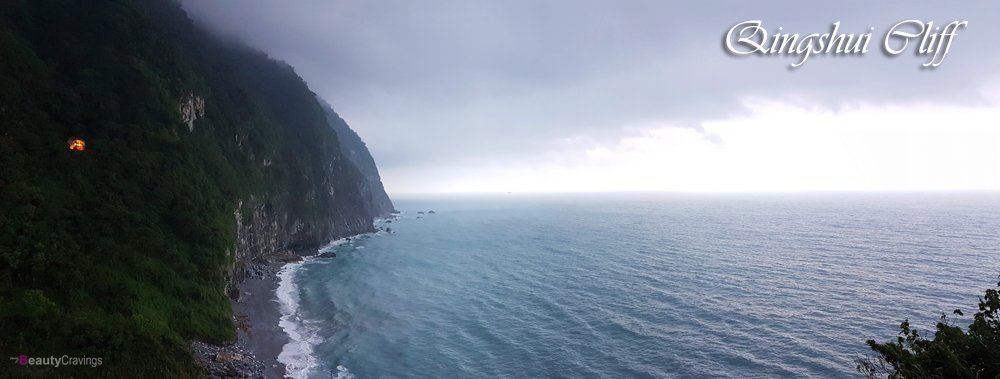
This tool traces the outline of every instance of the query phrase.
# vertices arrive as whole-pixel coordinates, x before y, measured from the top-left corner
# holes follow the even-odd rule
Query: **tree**
[[[877,355],[859,361],[857,367],[858,371],[870,378],[887,378],[891,379],[914,378],[1000,378],[1000,290],[1000,281],[996,289],[987,289],[984,297],[979,300],[979,309],[967,331],[953,325],[946,315],[942,315],[933,339],[927,339],[911,328],[907,319],[900,326],[899,337],[894,341],[879,343],[870,339],[866,342]],[[964,316],[960,310],[954,310],[954,316]]]

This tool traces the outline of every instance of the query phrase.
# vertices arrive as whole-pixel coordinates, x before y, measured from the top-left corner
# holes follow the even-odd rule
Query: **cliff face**
[[[246,47],[222,42],[193,26],[193,33],[175,30],[200,66],[208,72],[200,85],[206,98],[188,96],[181,99],[182,119],[192,131],[201,123],[210,128],[232,123],[232,128],[213,130],[232,160],[239,163],[248,184],[234,200],[233,211],[236,232],[232,257],[225,270],[226,291],[231,294],[237,284],[245,278],[250,264],[276,254],[308,252],[333,239],[374,231],[373,218],[386,215],[394,209],[382,186],[374,161],[359,137],[340,118],[336,128],[328,128],[329,114],[335,114],[328,104],[320,102],[291,67]],[[187,108],[199,109],[204,121],[189,122]],[[176,25],[161,25],[168,30]]]
[[[308,253],[327,242],[340,238],[374,231],[373,224],[373,215],[369,213],[355,213],[336,210],[330,218],[309,220],[290,212],[286,205],[276,205],[275,199],[261,199],[251,195],[246,201],[240,200],[236,206],[233,215],[235,220],[236,238],[232,260],[226,268],[226,293],[235,298],[238,284],[248,276],[248,270],[252,264],[264,262],[270,257],[292,253]]]
[[[348,154],[346,146],[365,146],[359,139],[344,146],[328,122],[328,114],[293,68],[250,48],[220,40],[193,23],[174,0],[0,1],[0,178],[0,324],[17,326],[0,329],[0,352],[7,355],[104,357],[100,372],[88,367],[61,367],[41,376],[66,377],[197,377],[186,340],[230,341],[235,335],[226,291],[245,277],[248,263],[273,254],[312,249],[330,240],[373,230],[372,220],[391,208],[366,149]],[[66,144],[69,138],[86,140],[86,150],[69,150]],[[38,373],[14,366],[11,376],[32,376]]]
[[[367,194],[365,201],[370,213],[379,217],[386,217],[396,212],[395,208],[385,190],[374,159],[363,140],[333,109],[329,104],[319,100],[326,113],[327,122],[333,130],[337,133],[343,155],[357,168],[363,177],[363,193]]]

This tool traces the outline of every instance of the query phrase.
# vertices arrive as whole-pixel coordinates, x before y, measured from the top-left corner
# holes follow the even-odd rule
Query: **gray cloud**
[[[362,1],[183,0],[183,5],[195,19],[217,31],[238,38],[288,63],[366,139],[381,167],[389,171],[450,166],[541,152],[563,139],[580,136],[613,144],[623,133],[622,126],[656,119],[683,126],[744,112],[740,98],[760,96],[837,108],[853,103],[902,103],[916,101],[976,102],[983,81],[995,78],[1000,56],[991,50],[1000,36],[1000,24],[990,19],[1000,13],[1000,4],[990,1],[919,3],[911,1],[762,2],[570,1],[512,1],[408,0]],[[792,57],[730,57],[721,48],[723,35],[733,24],[750,19],[761,19],[769,31],[781,25],[786,32],[823,33],[837,20],[843,32],[864,32],[875,26],[872,49],[880,49],[883,32],[905,18],[941,22],[968,20],[971,25],[959,35],[946,62],[937,70],[919,70],[921,59],[908,55],[889,59],[875,50],[863,57],[814,57],[798,70],[788,70]],[[718,135],[704,135],[709,141],[725,143]]]

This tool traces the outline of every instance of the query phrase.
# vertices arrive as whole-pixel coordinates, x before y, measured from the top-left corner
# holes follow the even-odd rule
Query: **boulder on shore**
[[[198,341],[192,341],[191,349],[196,361],[204,370],[202,377],[212,379],[237,378],[264,378],[264,364],[250,353],[239,343],[224,345],[214,345]]]

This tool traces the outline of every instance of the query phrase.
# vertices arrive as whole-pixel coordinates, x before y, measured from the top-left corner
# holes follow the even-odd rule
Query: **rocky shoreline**
[[[288,338],[278,324],[280,317],[280,311],[275,290],[278,284],[277,272],[287,261],[301,260],[301,255],[276,257],[275,261],[251,263],[246,270],[247,276],[238,286],[238,296],[232,300],[233,320],[237,327],[237,339],[230,344],[216,345],[198,341],[191,342],[191,350],[196,362],[205,369],[201,378],[212,379],[251,378],[285,378],[285,366],[276,360]]]
[[[242,346],[239,341],[229,345],[218,346],[198,341],[194,341],[190,347],[197,363],[206,370],[201,377],[214,379],[219,378],[264,378],[265,364]]]
[[[196,362],[203,368],[202,378],[211,379],[254,378],[280,379],[286,377],[285,366],[277,359],[283,348],[289,341],[289,337],[279,325],[281,317],[280,305],[276,292],[279,282],[278,273],[285,264],[302,261],[307,255],[322,259],[336,258],[336,254],[331,251],[322,252],[316,249],[295,251],[288,250],[249,262],[243,269],[242,280],[228,291],[230,297],[234,323],[237,327],[237,339],[229,344],[218,345],[197,341],[192,341],[191,350]],[[391,234],[391,228],[376,225],[375,230]],[[349,243],[356,235],[342,239]],[[391,224],[393,217],[385,222]]]

